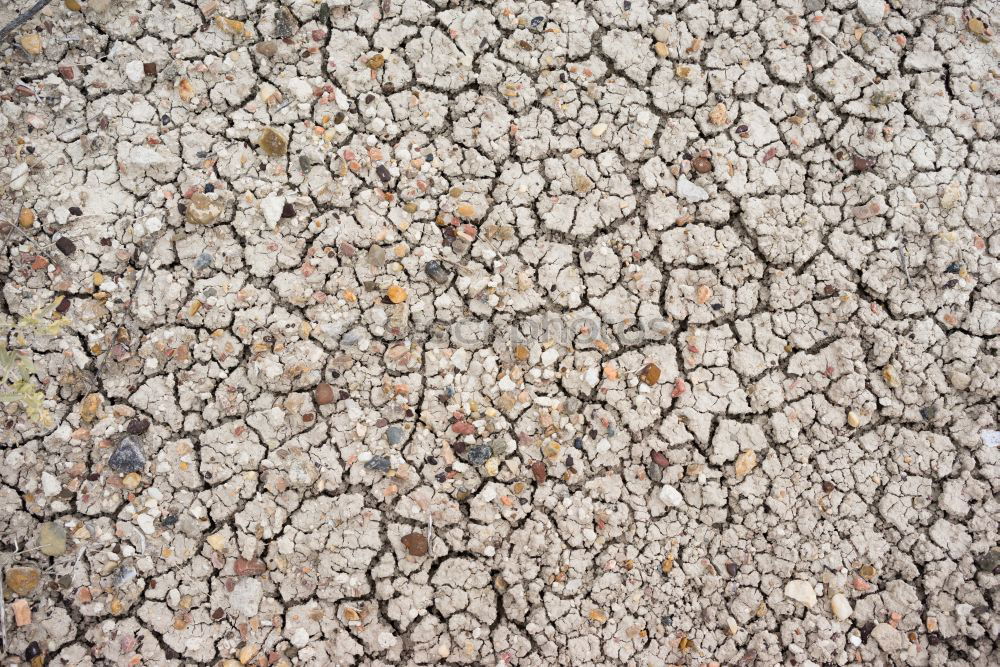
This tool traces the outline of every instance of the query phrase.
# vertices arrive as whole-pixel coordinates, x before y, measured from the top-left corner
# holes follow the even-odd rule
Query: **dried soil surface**
[[[54,426],[32,426],[12,404],[0,416],[0,546],[7,662],[61,665],[370,665],[442,663],[504,665],[996,665],[1000,660],[997,421],[1000,390],[1000,91],[996,3],[919,0],[624,0],[453,2],[445,0],[68,0],[54,3],[11,36],[0,52],[0,317],[18,317],[61,299],[69,323],[60,334],[7,342],[32,354]]]

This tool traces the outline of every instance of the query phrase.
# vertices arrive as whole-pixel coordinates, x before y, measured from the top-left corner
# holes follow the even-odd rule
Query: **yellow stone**
[[[661,566],[661,571],[665,574],[669,573],[673,568],[674,564],[674,555],[669,555],[664,560]]]
[[[30,54],[36,56],[42,53],[42,42],[41,37],[38,33],[32,32],[28,32],[23,35],[20,40],[20,43],[23,49]]]
[[[5,585],[6,589],[19,596],[26,596],[33,592],[39,583],[41,573],[39,569],[32,567],[15,566],[8,569],[5,576]]]
[[[259,147],[268,155],[272,157],[279,157],[285,155],[287,151],[288,141],[287,137],[271,127],[266,127],[258,140]]]
[[[85,397],[81,404],[80,412],[81,420],[85,423],[92,423],[97,417],[102,405],[102,398],[100,394],[96,393],[92,393]]]
[[[522,362],[526,361],[529,357],[529,351],[527,347],[523,345],[517,345],[514,350],[515,357],[518,361]]]
[[[373,70],[377,70],[383,67],[385,62],[385,58],[382,54],[377,54],[369,59],[367,62],[368,67]]]
[[[984,35],[986,30],[984,22],[977,18],[970,18],[968,22],[968,28],[973,34],[980,35]]]
[[[241,36],[245,35],[247,31],[243,22],[237,20],[225,18],[220,16],[216,16],[215,19],[216,24],[222,31],[235,36]]]
[[[741,478],[748,474],[757,465],[757,458],[755,452],[752,450],[747,450],[739,455],[735,463],[735,473],[737,478]]]
[[[194,89],[192,84],[188,78],[182,78],[178,85],[178,94],[183,102],[188,102],[194,97]]]
[[[136,489],[139,485],[141,481],[141,477],[137,472],[133,472],[128,474],[123,478],[122,483],[125,488],[132,490]]]
[[[883,377],[885,381],[890,387],[894,387],[898,386],[899,382],[894,369],[891,365],[886,365],[883,370]]]
[[[215,551],[222,552],[225,546],[225,536],[221,533],[216,533],[206,537],[206,541]]]
[[[390,286],[386,293],[390,301],[395,304],[403,303],[407,298],[407,292],[402,288],[397,285]]]
[[[240,664],[245,665],[258,653],[259,647],[251,644],[247,644],[239,651],[238,658]]]
[[[67,9],[71,11],[78,12],[82,11],[82,7],[77,0],[64,0],[64,4]]]
[[[861,421],[859,415],[853,411],[848,411],[847,421],[850,426],[854,428],[859,428]]]
[[[476,211],[475,207],[471,203],[464,202],[459,204],[456,210],[457,215],[462,218],[467,219],[473,219],[476,215]]]
[[[606,622],[608,618],[607,614],[599,610],[595,609],[590,611],[588,616],[591,620],[602,624]]]
[[[640,379],[649,386],[653,386],[659,381],[661,373],[660,369],[655,363],[649,363],[640,372]]]
[[[709,119],[714,125],[719,126],[726,124],[728,121],[727,111],[726,106],[722,103],[717,103],[709,113]]]
[[[663,42],[655,42],[654,48],[658,56],[664,58],[668,57],[668,49],[667,45]]]
[[[105,279],[103,275],[99,272],[95,272],[93,276],[93,283],[96,287],[102,285]]]
[[[23,228],[29,228],[34,224],[36,217],[34,211],[29,208],[22,208],[19,214],[18,219],[19,225]]]
[[[187,221],[193,224],[204,225],[208,225],[216,221],[221,215],[223,211],[223,207],[221,203],[213,199],[202,193],[195,193],[191,198],[187,208],[186,217]]]
[[[117,615],[121,614],[124,610],[124,606],[122,602],[117,598],[113,598],[110,603],[109,608],[112,614]]]

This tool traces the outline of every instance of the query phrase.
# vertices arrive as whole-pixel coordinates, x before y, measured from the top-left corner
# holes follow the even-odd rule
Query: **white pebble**
[[[665,485],[660,489],[659,496],[661,501],[669,507],[677,507],[683,503],[683,496],[676,488],[670,485]]]

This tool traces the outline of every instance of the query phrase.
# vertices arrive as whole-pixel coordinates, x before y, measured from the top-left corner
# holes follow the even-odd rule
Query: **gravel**
[[[0,563],[5,589],[6,654],[53,665],[848,665],[979,666],[999,663],[1000,331],[1000,151],[996,22],[987,5],[908,2],[373,2],[125,2],[53,3],[9,38],[0,65],[0,321],[55,305],[68,322],[4,341],[27,355],[52,426],[32,424],[18,405],[0,405]]]

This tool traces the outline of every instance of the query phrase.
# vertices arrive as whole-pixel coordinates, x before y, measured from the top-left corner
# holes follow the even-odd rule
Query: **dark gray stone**
[[[141,472],[145,466],[146,460],[144,452],[143,441],[138,436],[130,434],[121,439],[108,461],[109,467],[120,473]]]

